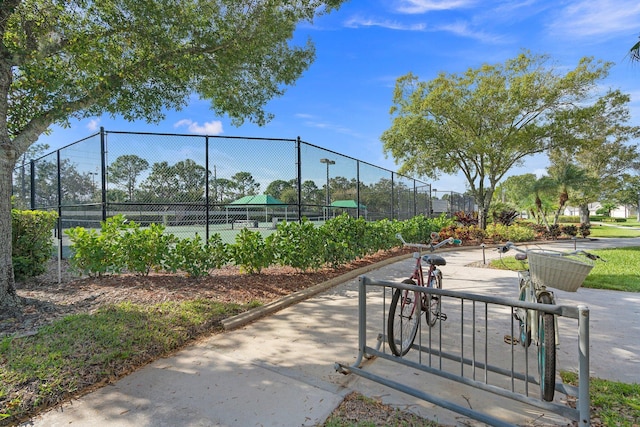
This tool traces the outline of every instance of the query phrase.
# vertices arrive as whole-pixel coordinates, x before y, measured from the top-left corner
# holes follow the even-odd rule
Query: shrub
[[[165,226],[157,223],[153,223],[147,228],[140,228],[139,224],[131,222],[122,236],[117,240],[118,244],[118,252],[123,266],[130,272],[147,276],[152,269],[157,270],[161,269],[170,251],[170,245],[177,241],[174,235],[170,234],[164,234]]]
[[[512,209],[506,209],[498,211],[494,211],[492,216],[495,223],[510,226],[514,223],[518,216],[519,215],[517,211]]]
[[[561,229],[562,233],[566,235],[571,237],[575,237],[577,235],[578,231],[578,227],[575,225],[565,225],[561,227]]]
[[[590,224],[582,223],[581,223],[579,227],[579,233],[581,237],[585,238],[591,234],[590,229],[591,228]]]
[[[251,274],[260,273],[262,269],[270,266],[273,260],[273,252],[271,247],[264,240],[259,232],[252,232],[244,227],[235,238],[235,243],[229,246],[230,253],[232,260],[235,265],[240,266],[241,271]]]
[[[169,252],[165,262],[165,267],[172,272],[181,271],[186,272],[189,276],[197,278],[208,275],[210,270],[220,268],[226,264],[230,259],[227,246],[222,240],[219,234],[212,235],[206,243],[198,234],[192,239],[187,238],[179,240]]]
[[[12,227],[12,261],[15,278],[19,280],[23,278],[36,276],[45,272],[47,262],[52,254],[52,231],[54,228],[58,217],[56,212],[50,211],[42,211],[20,210],[12,209],[11,213]]]
[[[87,230],[83,227],[77,227],[69,229],[65,232],[70,238],[73,255],[70,259],[70,265],[77,272],[91,276],[95,275],[100,276],[106,273],[118,273],[122,271],[121,256],[118,249],[119,239],[128,226],[124,215],[117,215],[101,222],[101,228],[100,232],[94,229]]]
[[[562,223],[579,224],[580,222],[580,217],[578,216],[559,216],[559,217],[558,221]]]
[[[458,211],[453,214],[454,219],[458,222],[461,226],[466,227],[473,225],[478,225],[479,221],[478,217],[478,213],[474,211],[467,213],[464,211]]]
[[[364,225],[365,221],[361,218],[358,220],[346,214],[343,214],[329,220],[320,227],[321,238],[323,242],[323,262],[335,268],[352,261],[358,257],[361,252],[361,247],[367,243],[363,241],[365,236],[364,229]]]
[[[406,241],[410,242],[425,243],[430,242],[432,232],[439,232],[444,229],[453,225],[454,225],[454,220],[443,215],[436,218],[430,218],[420,215],[407,220],[403,221],[398,224],[398,230],[403,236]]]
[[[320,231],[309,221],[305,218],[300,222],[282,222],[278,224],[276,232],[266,238],[273,250],[273,260],[280,265],[292,267],[304,271],[311,269],[316,270],[322,265],[323,261],[322,253],[319,249],[322,245],[322,241],[320,235]]]

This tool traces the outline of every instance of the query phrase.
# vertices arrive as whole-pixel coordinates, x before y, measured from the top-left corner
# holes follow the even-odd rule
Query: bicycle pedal
[[[447,315],[444,313],[437,313],[437,318],[442,321],[446,321],[447,319]]]

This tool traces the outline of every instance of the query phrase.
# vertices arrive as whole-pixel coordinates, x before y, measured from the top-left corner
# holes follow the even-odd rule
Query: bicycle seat
[[[421,258],[425,263],[433,265],[446,265],[446,260],[440,256],[436,255],[425,255]]]

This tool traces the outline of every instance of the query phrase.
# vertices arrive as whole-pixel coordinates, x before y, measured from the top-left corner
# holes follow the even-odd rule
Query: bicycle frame
[[[549,296],[552,304],[556,304],[554,293],[542,285],[537,285],[531,281],[530,276],[528,271],[520,271],[518,273],[521,285],[519,291],[519,297],[524,291],[525,295],[524,298],[519,298],[527,302],[538,303],[541,295],[545,294]],[[538,310],[523,310],[527,312],[525,322],[526,330],[530,332],[532,338],[536,345],[540,345],[538,338]],[[557,321],[557,317],[554,316],[555,328],[555,343],[557,347],[559,344],[559,337]]]
[[[427,271],[427,280],[425,283],[424,278],[425,276],[423,271],[422,260],[422,253],[418,251],[413,253],[413,258],[415,258],[416,262],[412,276],[410,278],[416,281],[418,286],[431,286],[431,281],[435,278],[439,271],[433,264],[429,264],[429,267]]]

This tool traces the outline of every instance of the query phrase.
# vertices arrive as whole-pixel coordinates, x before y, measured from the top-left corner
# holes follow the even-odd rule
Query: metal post
[[[579,348],[579,383],[577,409],[578,409],[580,418],[578,425],[585,427],[590,426],[590,411],[589,380],[589,308],[583,305],[578,305]]]
[[[106,186],[107,182],[106,173],[106,137],[104,127],[101,127],[100,130],[101,157],[101,194],[102,216],[102,221],[106,221],[107,213],[107,199]]]
[[[325,215],[325,219],[328,219],[329,215],[329,207],[331,203],[330,200],[329,177],[329,166],[335,164],[335,161],[327,158],[322,158],[321,160],[320,158],[320,163],[326,164],[326,197],[325,210],[326,214]]]
[[[205,236],[205,242],[209,242],[210,230],[210,196],[209,173],[210,168],[209,161],[209,136],[205,136],[205,168],[206,172],[205,179]],[[215,179],[215,173],[214,176],[214,187],[216,184]]]
[[[301,139],[299,135],[296,140],[297,170],[297,196],[298,222],[301,223],[302,221],[302,180],[301,157]]]
[[[359,276],[358,293],[359,291],[358,300],[358,356],[353,366],[358,368],[361,364],[365,354],[366,342],[366,288],[367,284],[370,280],[365,275]]]

